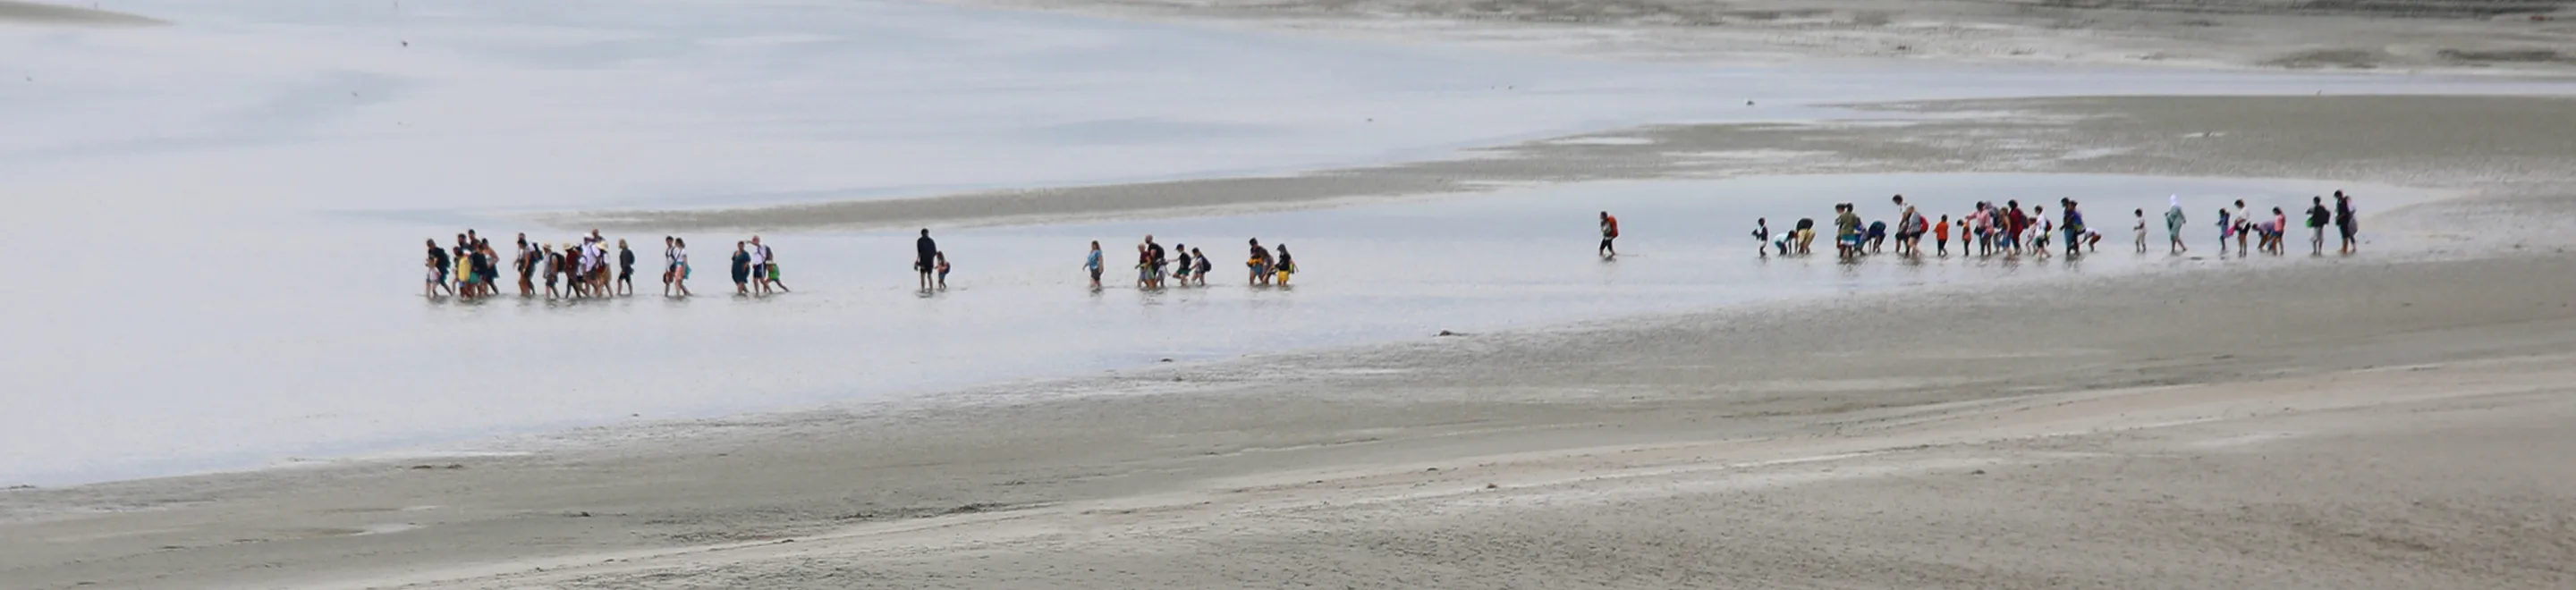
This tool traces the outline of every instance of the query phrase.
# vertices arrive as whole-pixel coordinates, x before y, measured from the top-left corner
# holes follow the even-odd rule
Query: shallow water
[[[722,260],[730,248],[698,235],[694,300],[655,297],[658,249],[639,250],[644,296],[610,301],[424,300],[409,290],[419,272],[363,256],[328,255],[317,267],[354,269],[326,285],[262,289],[254,299],[207,297],[224,305],[161,313],[68,313],[38,362],[12,367],[19,410],[0,418],[0,464],[22,479],[72,480],[258,464],[286,456],[326,456],[567,426],[712,415],[925,395],[964,385],[1293,350],[1706,308],[1741,302],[1966,281],[2101,274],[2215,263],[2130,254],[2120,221],[2108,253],[2074,261],[1873,258],[1846,265],[1825,256],[1762,259],[1747,235],[1752,217],[1814,214],[1835,200],[1858,202],[1875,219],[1894,215],[1884,196],[1901,190],[1932,211],[1964,211],[1969,200],[2095,195],[2086,205],[2115,211],[2183,192],[2195,203],[2291,201],[2332,187],[2289,182],[2075,176],[1921,175],[1764,178],[1723,181],[1603,183],[1335,209],[1225,217],[934,232],[956,268],[947,290],[917,292],[908,268],[911,234],[897,233],[770,235],[796,293],[754,300],[730,296]],[[1124,267],[1146,233],[1208,251],[1221,262],[1207,288],[1137,291]],[[1290,289],[1247,288],[1239,260],[1248,237],[1288,243],[1303,270]],[[1593,214],[1612,209],[1623,219],[1622,256],[1611,262],[1594,256]],[[1089,239],[1104,242],[1112,268],[1105,291],[1091,292],[1079,267]],[[2423,196],[2373,188],[2361,194],[2382,207]]]
[[[0,249],[21,262],[21,280],[1,281],[0,483],[59,483],[253,466],[292,456],[326,457],[565,426],[811,406],[983,382],[1252,353],[1710,306],[1751,299],[2027,272],[2109,272],[2123,264],[2109,258],[2059,266],[1748,260],[1747,218],[1820,207],[1817,198],[1880,204],[1888,192],[2015,191],[2158,196],[2184,188],[2285,197],[2260,183],[2142,180],[1783,179],[1711,184],[1590,185],[1348,209],[1209,219],[944,232],[960,269],[954,290],[918,298],[906,286],[904,235],[777,236],[797,295],[766,300],[641,298],[582,304],[425,302],[417,297],[419,242],[470,227],[509,232],[518,213],[633,206],[724,205],[1278,171],[1451,156],[1456,148],[1653,122],[1813,118],[1837,113],[1805,103],[2075,93],[2541,92],[2564,86],[2377,77],[1933,66],[1710,68],[1491,55],[894,2],[506,1],[138,0],[107,6],[178,23],[137,29],[0,28],[0,190],[13,200],[0,222]],[[1297,289],[1086,293],[1074,285],[1083,239],[1123,248],[1148,230],[1238,261],[1244,236],[1289,242],[1308,271]],[[1611,265],[1590,257],[1591,210],[1622,210],[1630,255]],[[695,236],[702,269],[721,258],[713,236]],[[720,271],[700,273],[700,292],[722,292]]]

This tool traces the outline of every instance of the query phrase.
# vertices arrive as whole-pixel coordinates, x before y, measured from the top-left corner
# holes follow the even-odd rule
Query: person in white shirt
[[[2143,208],[2135,210],[2136,219],[2134,227],[2136,252],[2142,254],[2148,252],[2148,235],[2147,222],[2143,215]]]
[[[753,242],[757,250],[756,255],[758,260],[762,262],[762,266],[758,273],[759,278],[766,283],[763,287],[764,291],[774,287],[777,292],[793,292],[784,284],[780,264],[773,250],[760,242],[758,236],[754,236]]]
[[[755,235],[749,241],[750,245],[748,249],[750,273],[755,292],[764,295],[770,292],[767,277],[768,248],[762,245],[760,238]]]
[[[686,247],[685,239],[676,238],[672,239],[674,245],[669,254],[674,269],[671,279],[671,287],[677,288],[681,297],[688,297],[692,295],[685,285],[685,281],[691,273],[691,269],[685,249]]]

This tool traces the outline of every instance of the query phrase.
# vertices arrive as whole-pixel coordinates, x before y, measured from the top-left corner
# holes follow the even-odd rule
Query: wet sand
[[[2561,230],[2576,196],[2564,171],[2563,101],[2514,98],[2129,98],[1929,104],[1896,111],[1942,114],[2002,108],[2060,116],[1863,126],[1662,127],[1628,131],[1664,142],[1763,136],[1846,157],[1788,158],[1826,171],[1924,167],[2368,179],[2475,194],[2368,216],[2368,228],[2428,237],[2425,247],[2267,267],[1929,287],[1544,329],[1474,334],[982,388],[930,401],[586,431],[528,444],[529,455],[413,459],[0,493],[0,575],[27,587],[767,588],[1105,586],[1683,587],[1735,584],[1855,587],[2565,587],[2576,574],[2576,479],[2550,450],[2568,445],[2576,263]],[[1617,142],[1565,142],[1564,150],[1653,151]]]
[[[2563,587],[2576,497],[2553,450],[2570,441],[2568,345],[2576,344],[2576,256],[2551,255],[2400,263],[2334,259],[2267,272],[2217,272],[2012,289],[1927,289],[1541,331],[1486,334],[971,391],[958,406],[808,412],[593,433],[592,449],[517,457],[452,458],[8,492],[0,571],[23,587],[703,588],[1011,587],[1029,584],[1225,587],[1324,584],[1477,587],[1501,584],[1686,586],[1758,580],[1862,587],[2259,586],[2314,582],[2333,587]]]
[[[46,25],[119,26],[157,25],[168,23],[157,19],[125,13],[44,3],[26,2],[14,0],[0,0],[0,24],[20,23]]]
[[[1085,13],[1385,41],[1470,46],[1493,50],[1684,62],[1770,62],[1838,58],[2034,63],[2121,64],[2201,68],[2427,72],[2434,71],[2560,75],[2576,70],[2570,3],[2559,0],[2425,0],[2398,2],[2290,2],[2274,0],[2047,2],[2012,0],[1628,0],[1601,2],[1542,0],[1192,0],[949,0],[957,3]]]
[[[761,231],[1035,223],[1089,219],[1195,215],[1316,207],[1367,200],[1484,191],[1503,186],[1627,179],[1701,179],[1762,175],[1909,172],[2031,172],[2328,179],[2486,192],[2538,212],[2564,211],[2556,200],[2527,196],[2565,194],[2565,177],[2555,170],[2574,152],[2576,101],[2560,96],[2145,96],[1972,100],[1852,105],[1865,114],[1819,122],[1652,126],[1549,139],[1476,151],[1455,159],[1279,176],[1245,177],[718,209],[594,212],[548,215],[548,222],[566,227]],[[2461,220],[2462,239],[2552,219],[2555,215],[2487,216]],[[2476,215],[2456,208],[2443,215]]]

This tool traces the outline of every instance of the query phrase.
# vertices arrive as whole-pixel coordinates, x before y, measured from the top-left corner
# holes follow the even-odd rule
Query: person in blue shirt
[[[1103,253],[1099,242],[1095,240],[1091,242],[1091,249],[1084,267],[1089,271],[1091,282],[1090,288],[1096,291],[1102,289],[1101,279],[1104,271]]]

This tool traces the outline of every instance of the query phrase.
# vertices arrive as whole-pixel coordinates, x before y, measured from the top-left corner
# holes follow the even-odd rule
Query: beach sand
[[[717,209],[581,212],[547,216],[554,225],[639,230],[899,228],[926,224],[999,224],[1282,209],[1548,183],[1636,179],[1701,179],[1762,175],[1911,172],[2077,173],[2324,179],[2486,192],[2489,198],[2474,205],[2443,206],[2448,216],[2471,215],[2497,201],[2510,201],[2530,214],[2449,220],[2458,239],[2499,235],[2496,231],[2534,225],[2543,236],[2564,229],[2560,195],[2573,193],[2559,169],[2576,149],[2576,100],[2554,96],[2395,96],[2067,97],[1852,105],[1866,115],[1819,122],[1648,126],[1494,147],[1455,159],[1297,174]]]
[[[2571,202],[2563,101],[2522,97],[2054,98],[1875,107],[1898,115],[2012,111],[2012,117],[1923,118],[1900,125],[1672,126],[1617,132],[1656,142],[1560,142],[1506,159],[1416,165],[1542,167],[1572,178],[1659,175],[1669,152],[1780,150],[1832,154],[1777,159],[1802,171],[1977,169],[2356,179],[2469,192],[2460,198],[2369,214],[2370,232],[2404,232],[2431,246],[2267,267],[2182,268],[2124,276],[1952,285],[1515,332],[1486,333],[990,387],[942,396],[936,405],[896,404],[575,432],[530,454],[388,461],[0,492],[0,575],[17,587],[217,588],[1482,587],[2564,587],[2576,579],[2576,476],[2552,451],[2571,442],[2576,265],[2563,230]],[[1224,180],[1191,190],[1227,207]]]
[[[2560,0],[2421,0],[2401,2],[2295,2],[2276,0],[2135,0],[2088,2],[2009,0],[1284,0],[951,0],[959,3],[1074,12],[1397,42],[1474,46],[1481,49],[1699,63],[1783,62],[1824,57],[1989,62],[2128,64],[2177,67],[2419,72],[2443,71],[2565,74],[2576,62],[2568,44],[2576,29],[2568,23],[2570,3]]]
[[[52,4],[6,0],[0,0],[0,24],[41,24],[99,26],[127,26],[168,24],[164,21],[142,16],[118,12]]]

